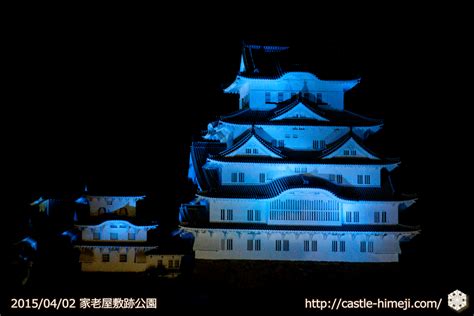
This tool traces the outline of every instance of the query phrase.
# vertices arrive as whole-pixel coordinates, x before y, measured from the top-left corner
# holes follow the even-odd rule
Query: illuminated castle
[[[75,228],[66,230],[62,236],[69,236],[75,248],[79,250],[79,260],[81,272],[150,272],[168,277],[177,276],[180,271],[183,254],[169,245],[164,246],[151,238],[152,232],[156,233],[159,228],[157,223],[137,217],[137,205],[146,197],[141,195],[108,195],[91,193],[86,191],[83,195],[64,198],[41,198],[31,204],[37,206],[39,213],[67,227],[73,222]]]
[[[415,228],[399,224],[399,213],[414,204],[416,198],[400,194],[393,187],[391,172],[400,165],[398,160],[383,158],[366,147],[365,140],[382,128],[382,122],[344,110],[344,93],[358,84],[358,80],[336,81],[321,80],[315,75],[291,64],[288,47],[274,46],[244,45],[241,57],[240,70],[235,80],[224,92],[239,95],[239,110],[209,124],[207,133],[202,141],[193,142],[191,146],[189,176],[198,187],[195,200],[182,206],[180,212],[181,227],[194,235],[195,259],[297,260],[310,261],[384,262],[399,261],[400,242],[409,240],[420,232]]]

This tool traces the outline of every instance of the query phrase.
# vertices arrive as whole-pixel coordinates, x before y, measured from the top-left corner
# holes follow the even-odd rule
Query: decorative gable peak
[[[235,141],[235,143],[229,148],[219,154],[221,156],[225,157],[248,156],[255,156],[275,158],[284,158],[284,156],[279,149],[273,146],[264,139],[259,135],[256,128],[252,127]]]
[[[322,159],[341,158],[362,158],[374,160],[381,160],[381,158],[376,155],[363,145],[359,138],[351,132],[350,132],[345,136],[335,145],[327,150],[321,157]]]

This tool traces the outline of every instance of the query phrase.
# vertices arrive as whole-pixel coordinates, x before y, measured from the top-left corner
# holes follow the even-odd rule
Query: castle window
[[[332,241],[332,252],[337,252],[338,250],[338,245],[337,241]]]
[[[252,250],[259,251],[261,250],[261,241],[259,240],[247,240],[247,250],[250,251],[254,251]]]
[[[369,242],[363,241],[361,241],[360,246],[360,252],[374,252],[374,245],[373,241],[367,241]]]
[[[357,184],[363,184],[363,175],[357,175]]]
[[[335,180],[335,174],[330,174],[329,177],[329,181],[330,181],[334,182]]]
[[[351,150],[351,154],[352,156],[356,156],[356,150]]]
[[[247,210],[247,219],[248,221],[252,221],[254,220],[254,216],[252,215],[254,215],[253,210]]]
[[[237,182],[237,173],[235,172],[233,173],[231,173],[231,182]]]
[[[365,175],[364,179],[365,177],[365,184],[370,184],[370,175]]]
[[[255,240],[255,251],[260,251],[261,249],[261,240]]]
[[[110,233],[110,240],[118,240],[118,233]]]
[[[249,251],[253,251],[253,240],[247,240],[247,250]]]
[[[240,172],[239,175],[239,182],[245,182],[245,174]]]
[[[110,255],[108,254],[102,254],[102,262],[109,262],[110,260]]]
[[[352,212],[346,212],[346,222],[348,223],[352,222]]]
[[[269,92],[265,92],[265,103],[270,103],[271,101],[271,93]]]
[[[275,250],[277,251],[281,251],[282,249],[282,241],[280,240],[276,240],[275,243]]]
[[[233,250],[233,240],[231,239],[221,239],[221,250]]]
[[[173,260],[168,260],[168,269],[172,269],[173,267]]]
[[[260,183],[265,183],[265,173],[260,173],[259,175],[259,179]]]
[[[339,243],[340,248],[340,252],[345,252],[345,241],[340,241],[340,245]]]
[[[289,240],[283,240],[283,251],[289,251]]]
[[[227,220],[233,220],[233,210],[231,209],[227,209]]]
[[[380,212],[374,212],[374,223],[380,223]]]
[[[317,240],[313,240],[311,243],[311,251],[316,252],[318,248],[317,245]]]
[[[316,252],[317,250],[317,242],[318,241],[315,240],[311,241],[311,250],[312,252]],[[305,252],[309,252],[310,250],[310,242],[309,240],[305,240],[304,243],[304,250]]]
[[[258,154],[258,149],[256,148],[253,149],[253,154]]]
[[[309,240],[304,240],[304,250],[305,252],[309,252],[310,247],[309,244],[310,246]]]
[[[316,96],[316,101],[319,103],[323,102],[322,101],[322,93],[317,93]]]
[[[337,175],[337,183],[340,184],[344,181],[343,180],[342,175]]]
[[[278,147],[284,147],[285,145],[285,144],[284,140],[278,140]]]
[[[252,152],[252,151],[250,148],[246,148],[246,154],[251,154]]]
[[[381,222],[384,223],[388,222],[387,221],[387,212],[384,211],[381,213],[382,217]]]
[[[314,140],[313,143],[313,149],[317,149],[321,150],[325,148],[325,140]]]
[[[120,262],[127,262],[127,255],[125,254],[120,254],[119,261]]]
[[[220,211],[221,213],[220,214],[220,218],[221,220],[225,220],[225,209],[221,209]]]
[[[354,213],[354,222],[359,222],[359,212],[357,211],[355,212]]]
[[[278,92],[278,102],[282,102],[284,97],[283,92]]]
[[[255,216],[255,221],[261,221],[261,214],[260,210],[255,210],[254,213],[255,211],[255,215],[254,218]]]

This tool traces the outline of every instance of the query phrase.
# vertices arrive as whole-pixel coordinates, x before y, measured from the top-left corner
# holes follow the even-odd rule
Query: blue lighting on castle
[[[188,176],[198,187],[195,199],[181,207],[180,216],[181,227],[194,236],[194,251],[197,259],[293,260],[299,261],[384,262],[398,262],[400,251],[400,241],[409,240],[420,232],[417,228],[399,224],[399,212],[408,208],[416,202],[416,198],[400,194],[392,185],[391,173],[400,165],[400,160],[382,157],[366,146],[366,139],[382,129],[383,121],[355,114],[344,109],[344,93],[358,84],[360,80],[323,80],[313,73],[296,68],[288,57],[290,48],[279,46],[245,45],[242,50],[240,69],[236,79],[223,92],[239,96],[239,110],[208,124],[208,130],[203,139],[192,143]]]

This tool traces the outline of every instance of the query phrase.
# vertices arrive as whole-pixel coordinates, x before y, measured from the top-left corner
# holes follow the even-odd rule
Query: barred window
[[[255,240],[255,251],[260,251],[261,249],[261,240]]]
[[[247,240],[247,250],[249,251],[253,251],[253,240]]]
[[[309,240],[304,240],[304,250],[305,252],[309,252],[310,247],[309,244],[310,246]]]
[[[289,240],[283,240],[283,251],[289,251]]]
[[[282,241],[280,240],[276,240],[275,243],[275,250],[277,251],[281,251],[282,249]]]

